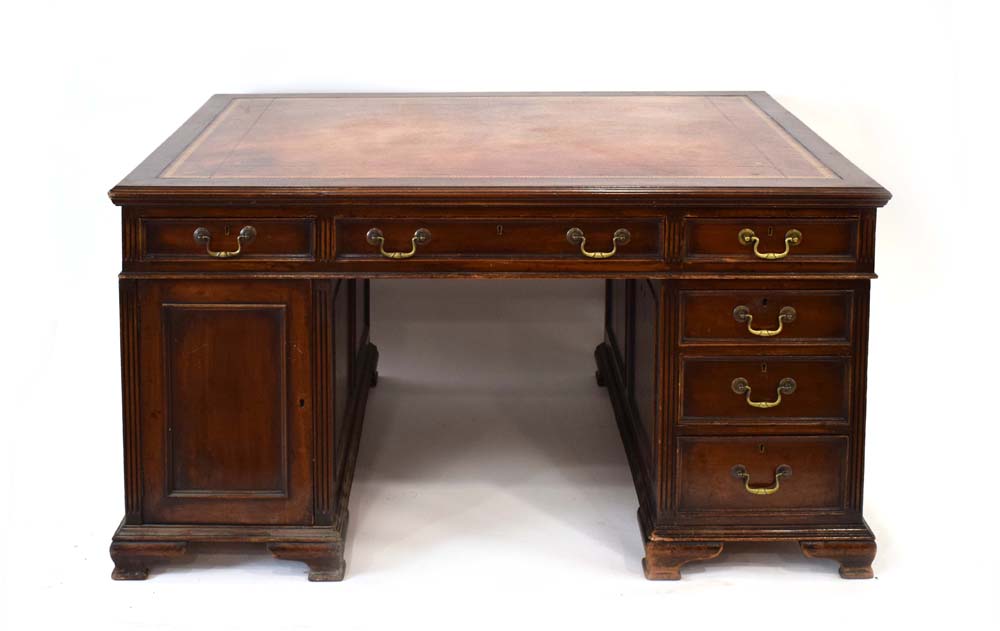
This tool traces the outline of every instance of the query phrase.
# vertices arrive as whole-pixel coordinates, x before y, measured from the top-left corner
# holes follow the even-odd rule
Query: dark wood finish
[[[347,410],[349,395],[353,385],[351,374],[354,362],[352,358],[356,356],[356,340],[352,339],[352,318],[356,316],[351,307],[352,297],[356,288],[353,281],[339,280],[334,294],[331,313],[334,319],[332,328],[333,346],[333,356],[334,431],[336,436],[343,436],[349,421]],[[348,445],[346,441],[337,441],[335,457],[332,461],[339,470],[344,466]]]
[[[660,338],[661,332],[657,324],[660,311],[660,285],[646,280],[633,281],[634,314],[635,324],[632,341],[633,354],[630,369],[631,378],[629,385],[631,400],[634,404],[636,417],[639,422],[639,434],[642,454],[646,462],[647,469],[651,468],[654,453],[653,448],[657,420],[660,414],[660,367],[662,363]]]
[[[304,543],[272,543],[267,546],[269,552],[277,558],[305,562],[309,567],[308,580],[318,582],[339,581],[344,578],[346,566],[343,557],[343,542],[332,543],[326,542]]]
[[[389,277],[606,278],[605,340],[596,350],[598,384],[607,386],[636,487],[647,577],[677,579],[683,564],[715,557],[727,541],[799,541],[806,555],[839,560],[843,576],[864,577],[874,555],[874,537],[862,518],[869,282],[874,276],[875,214],[890,194],[762,92],[700,93],[369,95],[217,95],[109,193],[122,210],[121,340],[126,513],[112,541],[116,578],[144,578],[149,563],[182,553],[187,542],[248,542],[268,545],[273,555],[306,562],[313,580],[342,579],[349,496],[368,392],[377,383],[377,351],[370,341],[369,279]],[[793,377],[798,387],[776,407],[758,410],[730,388],[735,377],[745,377],[756,401],[771,400],[781,377]],[[779,463],[794,471],[773,495],[750,495],[729,469],[743,464],[754,485],[771,484]],[[407,251],[418,227],[433,235],[407,259],[387,259],[365,238],[370,227],[382,230],[387,251]],[[632,238],[607,259],[587,258],[565,235],[573,226],[583,230],[590,252],[610,251],[615,230],[626,228]],[[782,251],[791,228],[803,235],[783,259],[763,260],[738,236],[742,229],[753,230],[762,253]],[[758,330],[776,327],[782,306],[796,309],[777,336],[753,336],[732,311],[742,304]],[[193,231],[206,228],[212,251],[235,251],[242,228],[252,226],[256,237],[232,257],[212,257]]]
[[[840,564],[839,572],[841,577],[847,579],[867,579],[875,577],[871,566],[876,554],[877,548],[875,540],[852,541],[804,541],[799,544],[804,555],[810,558],[829,559],[836,561]]]
[[[314,219],[287,220],[278,218],[242,217],[214,218],[178,219],[150,218],[142,221],[142,258],[151,261],[177,260],[205,262],[213,259],[206,253],[206,244],[195,241],[193,234],[199,228],[206,228],[211,236],[210,247],[216,251],[234,251],[238,246],[237,237],[244,226],[250,226],[256,230],[255,240],[242,247],[240,258],[244,260],[312,260],[314,244]]]
[[[143,580],[148,577],[150,565],[182,556],[186,551],[186,543],[165,541],[121,542],[116,541],[111,545],[110,554],[115,566],[111,576],[115,580]]]
[[[873,232],[859,238],[857,257],[797,256],[808,236],[783,259],[762,262],[736,240],[740,218],[751,210],[724,210],[724,201],[696,213],[709,222],[734,217],[736,222],[726,227],[734,248],[740,248],[733,257],[686,258],[684,225],[695,211],[670,201],[636,197],[630,205],[611,193],[597,202],[556,196],[537,201],[490,200],[461,205],[447,199],[424,204],[403,200],[338,198],[323,205],[312,199],[289,201],[268,198],[236,213],[224,200],[188,202],[180,195],[172,204],[130,205],[123,209],[123,264],[126,272],[249,272],[258,271],[320,273],[343,277],[461,276],[514,277],[547,276],[569,277],[640,278],[724,277],[739,269],[740,278],[795,273],[801,278],[872,278],[874,266],[869,254]],[[772,209],[753,211],[758,220],[800,225],[865,224],[866,213],[856,209]],[[213,250],[235,250],[238,230],[245,226],[259,226],[258,237],[233,258],[214,258],[193,240],[194,228],[214,226],[213,235],[222,230],[222,239],[212,239]],[[433,237],[410,258],[399,260],[385,258],[364,237],[373,226],[384,231],[387,251],[409,251],[412,236],[418,228],[430,229]],[[633,239],[620,247],[614,257],[598,260],[588,258],[566,239],[566,231],[574,226],[584,231],[589,251],[610,251],[613,231],[625,227]],[[147,254],[146,225],[170,225],[170,244],[157,244],[158,251]],[[285,223],[275,222],[275,215],[286,215]]]
[[[713,422],[760,422],[821,421],[846,423],[848,419],[850,366],[847,357],[784,357],[764,356],[738,357],[692,357],[686,354],[681,361],[681,410],[680,423]],[[776,401],[779,383],[786,378],[794,379],[796,386],[794,393],[782,395],[780,405],[767,410],[749,406],[745,395],[735,393],[731,387],[733,379],[745,378],[752,388],[751,401]]]
[[[851,330],[853,303],[853,292],[849,290],[776,290],[767,288],[750,290],[727,288],[726,289],[681,291],[679,297],[681,304],[680,343],[685,346],[730,344],[739,343],[772,347],[787,344],[848,344],[852,341]],[[783,323],[780,334],[764,339],[751,333],[746,322],[734,318],[734,309],[744,305],[752,317],[751,323],[755,330],[777,330]],[[779,314],[783,308],[795,309],[795,318],[790,322],[780,323]]]
[[[634,302],[628,298],[635,284],[627,281],[607,281],[605,301],[606,307],[605,330],[605,339],[612,352],[611,356],[618,361],[613,368],[625,381],[625,367],[623,361],[627,354],[625,350],[629,344],[629,335],[632,328],[630,324],[630,309],[634,307]]]
[[[671,545],[660,578],[678,578],[684,556],[675,559],[669,555],[683,553],[687,544],[714,544],[729,541],[875,541],[861,515],[864,426],[864,381],[867,340],[868,281],[805,281],[799,276],[767,280],[659,280],[661,308],[655,318],[643,313],[632,286],[645,281],[608,281],[606,342],[596,352],[600,373],[617,375],[607,383],[640,500],[639,521],[648,550],[664,540]],[[747,340],[733,333],[717,335],[712,313],[725,295],[749,302],[748,296],[825,296],[816,305],[837,306],[834,327],[823,324],[817,331],[850,331],[846,336],[825,334],[782,341],[780,336]],[[637,384],[656,378],[665,387],[650,466],[638,401],[634,394]],[[783,370],[795,370],[799,387],[776,408],[760,409],[747,406],[744,397],[731,392],[731,380],[744,375],[753,385],[754,400],[771,400]],[[647,338],[659,327],[663,361],[652,368],[640,359],[646,345],[611,345],[613,327],[628,331],[627,339]],[[733,477],[730,469],[737,464],[745,465],[754,487],[772,485],[778,465],[789,465],[793,472],[773,495],[747,494],[741,479]],[[691,317],[710,317],[704,340],[685,338]],[[692,299],[709,299],[692,310]]]
[[[711,542],[707,543],[693,542],[649,541],[645,544],[645,556],[642,561],[643,570],[647,579],[654,580],[679,580],[681,576],[680,567],[689,562],[710,560],[719,556],[723,550],[724,544],[720,542]]]
[[[143,488],[143,457],[141,439],[142,412],[140,408],[141,380],[139,366],[139,350],[140,340],[137,283],[132,280],[120,279],[119,284],[121,377],[122,385],[123,448],[125,504],[125,513],[123,524],[142,524]]]
[[[210,276],[199,280],[148,279],[122,282],[123,355],[125,394],[127,515],[115,538],[116,578],[143,578],[149,561],[165,558],[191,541],[255,541],[289,544],[280,526],[296,527],[294,539],[309,531],[310,540],[295,544],[308,550],[296,556],[296,547],[279,547],[284,558],[301,558],[311,564],[311,580],[338,580],[337,567],[343,567],[343,540],[350,482],[370,379],[361,375],[374,375],[378,352],[368,343],[367,322],[355,323],[357,313],[366,313],[367,290],[362,282],[340,281],[219,279]],[[167,546],[164,551],[145,542],[150,537]],[[348,364],[359,377],[351,381]],[[141,387],[144,397],[133,395]]]
[[[639,511],[641,522],[655,512],[655,494],[653,467],[657,466],[644,457],[640,441],[641,428],[627,394],[624,374],[618,370],[618,364],[611,346],[602,342],[595,350],[595,358],[598,368],[599,382],[608,389],[628,462],[636,488],[640,504]]]
[[[147,281],[140,284],[140,375],[145,388],[141,404],[144,488],[143,520],[153,523],[187,523],[308,524],[311,518],[310,432],[314,406],[310,380],[309,281],[279,281],[257,282],[203,280],[199,281]]]
[[[763,500],[765,505],[740,509],[736,504],[720,510],[680,512],[669,490],[676,483],[678,489],[688,490],[689,485],[679,480],[672,448],[657,450],[656,469],[649,471],[639,458],[642,448],[637,438],[638,420],[628,402],[628,395],[620,378],[608,380],[607,384],[639,498],[639,523],[646,547],[647,558],[643,563],[648,578],[678,579],[682,565],[688,562],[715,558],[725,541],[874,541],[871,532],[860,516],[858,502],[851,498],[856,467],[842,465],[841,448],[848,440],[842,436],[815,437],[803,436],[745,436],[729,438],[692,438],[676,436],[669,425],[663,427],[661,440],[671,444],[684,442],[719,443],[746,447],[747,462],[738,462],[750,468],[754,487],[772,482],[774,469],[747,463],[773,452],[777,444],[780,456],[796,454],[809,456],[809,451],[818,449],[837,472],[830,474],[831,467],[810,463],[807,468],[819,472],[819,479],[812,478],[798,496],[814,499],[836,493],[837,488],[843,488],[845,508],[836,501],[833,507],[806,508],[801,505],[774,509],[774,499],[788,503],[788,496],[780,497],[781,490],[773,496],[746,496],[751,499]],[[600,373],[616,375],[611,347],[601,343],[595,353]],[[741,484],[730,476],[730,463],[717,480],[720,490],[746,494]],[[664,569],[653,572],[648,571],[650,550],[664,550],[663,559],[656,564]],[[710,479],[699,484],[702,489],[713,486]],[[709,489],[705,497],[714,498],[715,489]],[[764,443],[766,454],[760,454],[759,445]],[[704,468],[706,460],[701,458],[698,463]],[[847,453],[855,453],[847,444]],[[737,502],[746,502],[737,494]],[[704,549],[690,546],[704,544]],[[771,479],[763,479],[770,471]]]
[[[313,481],[329,489],[329,499],[316,501],[315,524],[297,526],[226,524],[217,525],[140,523],[130,524],[124,519],[115,534],[111,550],[113,561],[123,570],[112,575],[117,579],[141,579],[146,577],[149,564],[178,556],[184,552],[187,543],[249,543],[273,545],[300,544],[305,547],[279,547],[279,557],[306,562],[310,567],[310,580],[339,580],[337,568],[343,566],[343,554],[348,518],[347,502],[350,492],[371,377],[376,374],[378,351],[366,338],[357,359],[357,371],[370,378],[359,377],[357,387],[347,407],[348,420],[340,440],[346,443],[346,454],[340,475],[326,480],[318,473]],[[333,471],[329,453],[316,450],[315,471]],[[324,521],[323,516],[332,514],[332,520]],[[323,493],[317,493],[317,498],[328,497]],[[319,439],[315,445],[324,444]],[[333,439],[327,430],[325,435]]]
[[[686,228],[684,258],[688,266],[706,268],[714,263],[739,264],[741,268],[774,271],[791,264],[812,269],[834,269],[857,265],[858,259],[858,220],[805,217],[774,217],[766,218],[748,216],[736,218],[688,218],[685,223]],[[738,235],[743,229],[751,229],[760,240],[758,250],[761,254],[789,252],[783,259],[763,260],[755,254],[753,247],[740,242]],[[789,230],[799,230],[802,240],[796,245],[786,248],[785,239]]]
[[[770,514],[784,516],[794,513],[807,517],[825,519],[828,513],[845,511],[848,438],[841,436],[803,437],[799,436],[689,437],[678,438],[678,451],[676,479],[678,513],[752,513],[756,518]],[[773,495],[752,495],[745,490],[744,481],[733,476],[732,468],[742,464],[749,473],[752,486],[772,486],[775,481],[775,473],[782,464],[789,467],[792,473],[789,477],[780,479],[780,487]]]
[[[384,259],[377,246],[369,244],[365,237],[370,228],[378,228],[385,234],[385,250],[409,252],[414,231],[421,228],[429,230],[432,236],[428,243],[418,246],[419,259],[471,257],[560,258],[587,261],[580,248],[567,240],[567,230],[578,226],[585,234],[587,251],[609,251],[612,247],[612,237],[617,229],[627,229],[632,237],[629,243],[618,247],[617,257],[622,259],[643,258],[658,261],[662,258],[662,221],[655,219],[628,219],[596,221],[591,219],[569,218],[558,221],[541,221],[500,217],[489,220],[475,219],[458,220],[418,218],[378,219],[353,219],[337,221],[337,258],[363,258],[395,263]]]

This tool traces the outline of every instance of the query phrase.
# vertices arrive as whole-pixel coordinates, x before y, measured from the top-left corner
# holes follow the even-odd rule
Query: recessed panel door
[[[144,519],[151,523],[310,524],[312,493],[309,440],[312,410],[310,381],[309,284],[301,282],[189,281],[147,281],[140,283],[141,369],[143,384],[142,437],[145,489]]]

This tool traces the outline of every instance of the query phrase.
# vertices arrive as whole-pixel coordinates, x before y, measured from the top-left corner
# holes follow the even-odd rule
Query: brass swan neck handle
[[[240,255],[243,251],[243,247],[254,242],[257,235],[256,229],[251,225],[247,225],[242,228],[238,234],[237,239],[237,246],[236,250],[228,251],[215,251],[211,249],[211,240],[212,236],[210,230],[204,227],[199,227],[194,231],[193,236],[195,242],[204,245],[207,254],[216,258],[232,258]]]
[[[748,246],[752,245],[754,255],[763,260],[775,260],[784,258],[789,255],[792,246],[797,246],[801,243],[803,236],[799,230],[795,229],[791,229],[786,232],[784,241],[785,245],[784,251],[779,253],[769,252],[761,252],[759,249],[760,238],[756,236],[754,230],[747,228],[742,228],[738,234],[738,239],[741,245]]]
[[[731,386],[732,391],[737,394],[744,395],[747,403],[749,406],[760,409],[768,409],[778,407],[782,402],[783,395],[789,395],[795,392],[797,384],[793,378],[787,377],[780,380],[776,389],[777,393],[777,398],[772,401],[755,401],[751,399],[751,393],[752,389],[747,379],[742,377],[737,377],[732,381]]]
[[[746,466],[738,463],[731,468],[731,476],[744,480],[744,488],[747,493],[754,495],[771,495],[778,492],[780,488],[780,481],[782,477],[788,478],[792,476],[792,468],[786,464],[781,464],[775,469],[774,478],[774,484],[767,486],[763,486],[751,485],[750,476]]]
[[[431,235],[430,231],[424,228],[420,228],[415,231],[411,239],[411,249],[405,252],[395,251],[386,251],[384,247],[385,241],[384,236],[381,230],[377,228],[371,228],[366,235],[366,241],[372,245],[378,245],[381,256],[391,259],[397,260],[410,258],[416,254],[418,245],[423,245],[431,241]]]
[[[752,326],[753,322],[753,316],[746,305],[739,305],[733,309],[733,316],[736,322],[746,323],[748,332],[756,336],[763,337],[773,337],[779,335],[784,329],[784,324],[794,322],[798,314],[792,306],[785,306],[781,307],[778,317],[778,327],[775,329],[757,329]]]
[[[567,231],[566,238],[569,243],[574,245],[578,245],[582,254],[587,257],[593,259],[605,259],[613,257],[617,252],[618,245],[625,245],[629,243],[631,239],[631,235],[628,229],[622,228],[618,229],[613,233],[612,242],[612,250],[601,252],[590,251],[586,249],[586,238],[584,232],[580,228],[574,227]]]

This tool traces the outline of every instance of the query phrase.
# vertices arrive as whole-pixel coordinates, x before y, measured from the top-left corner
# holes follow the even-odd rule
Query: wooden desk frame
[[[343,579],[348,501],[367,399],[377,380],[378,349],[369,340],[370,284],[381,278],[606,278],[605,339],[596,347],[597,383],[608,388],[637,492],[645,574],[650,579],[679,579],[682,564],[716,557],[729,541],[797,541],[807,556],[837,560],[844,578],[871,578],[876,540],[862,517],[869,285],[874,276],[875,214],[890,195],[763,92],[563,95],[221,95],[214,97],[110,194],[122,210],[121,336],[126,508],[111,547],[115,579],[144,579],[151,563],[183,554],[189,542],[264,543],[275,556],[307,562],[311,581]],[[815,162],[817,177],[511,176],[487,160],[488,175],[354,178],[177,177],[205,161],[217,172],[276,168],[284,153],[240,155],[202,142],[236,101],[253,114],[259,100],[330,99],[425,99],[463,108],[463,99],[519,100],[541,111],[567,97],[599,109],[607,99],[646,97],[746,99],[767,119],[767,129],[797,141],[808,163],[775,166],[804,172]],[[610,251],[617,230],[628,230],[629,240],[606,259],[587,258],[566,234],[580,227],[591,250]],[[431,231],[429,242],[410,242],[416,228]],[[393,259],[380,254],[379,247],[413,256]],[[380,247],[367,232],[374,227],[385,237]],[[785,402],[766,406],[779,393]]]

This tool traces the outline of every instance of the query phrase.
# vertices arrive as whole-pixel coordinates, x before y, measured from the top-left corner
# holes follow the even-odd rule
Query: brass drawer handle
[[[776,407],[781,404],[783,395],[789,395],[795,392],[797,385],[793,378],[784,378],[779,381],[777,388],[777,399],[773,401],[755,401],[751,400],[751,388],[747,379],[739,377],[733,380],[731,384],[732,391],[737,394],[745,395],[747,404],[752,407],[762,409],[768,409]]]
[[[594,252],[588,251],[585,247],[586,239],[584,233],[581,229],[574,227],[567,231],[566,236],[568,242],[574,245],[578,245],[582,254],[587,257],[593,259],[608,259],[616,254],[618,245],[625,245],[629,243],[631,239],[629,230],[622,228],[615,231],[613,235],[613,246],[610,251],[602,252]]]
[[[407,252],[387,252],[384,248],[384,236],[381,230],[377,228],[372,228],[367,232],[366,237],[367,242],[372,245],[377,245],[382,256],[391,259],[407,259],[415,255],[418,245],[423,245],[431,241],[431,232],[423,227],[416,230],[411,239],[411,249]]]
[[[802,233],[796,229],[791,229],[786,232],[785,237],[785,250],[780,253],[761,253],[758,248],[760,240],[752,229],[744,228],[738,232],[738,239],[741,245],[752,245],[754,254],[760,259],[769,260],[774,260],[781,259],[789,255],[791,247],[799,245],[802,240]]]
[[[240,255],[244,246],[253,243],[257,235],[255,228],[250,225],[242,227],[237,237],[237,249],[232,251],[213,251],[211,248],[211,233],[206,227],[199,227],[193,232],[194,241],[199,244],[204,244],[207,254],[213,257],[220,258],[231,258]]]
[[[773,486],[752,486],[750,480],[750,475],[745,465],[739,464],[732,467],[731,474],[735,477],[744,481],[744,487],[747,493],[754,495],[771,495],[777,492],[780,487],[780,479],[783,477],[792,477],[792,469],[789,465],[783,464],[778,466],[775,470]]]
[[[733,309],[733,316],[736,321],[741,323],[745,322],[747,327],[748,332],[756,336],[765,337],[773,337],[779,335],[783,330],[784,324],[793,322],[797,316],[796,310],[790,306],[784,306],[779,310],[778,321],[778,327],[775,329],[756,329],[752,327],[753,317],[749,309],[746,305],[739,305]]]

